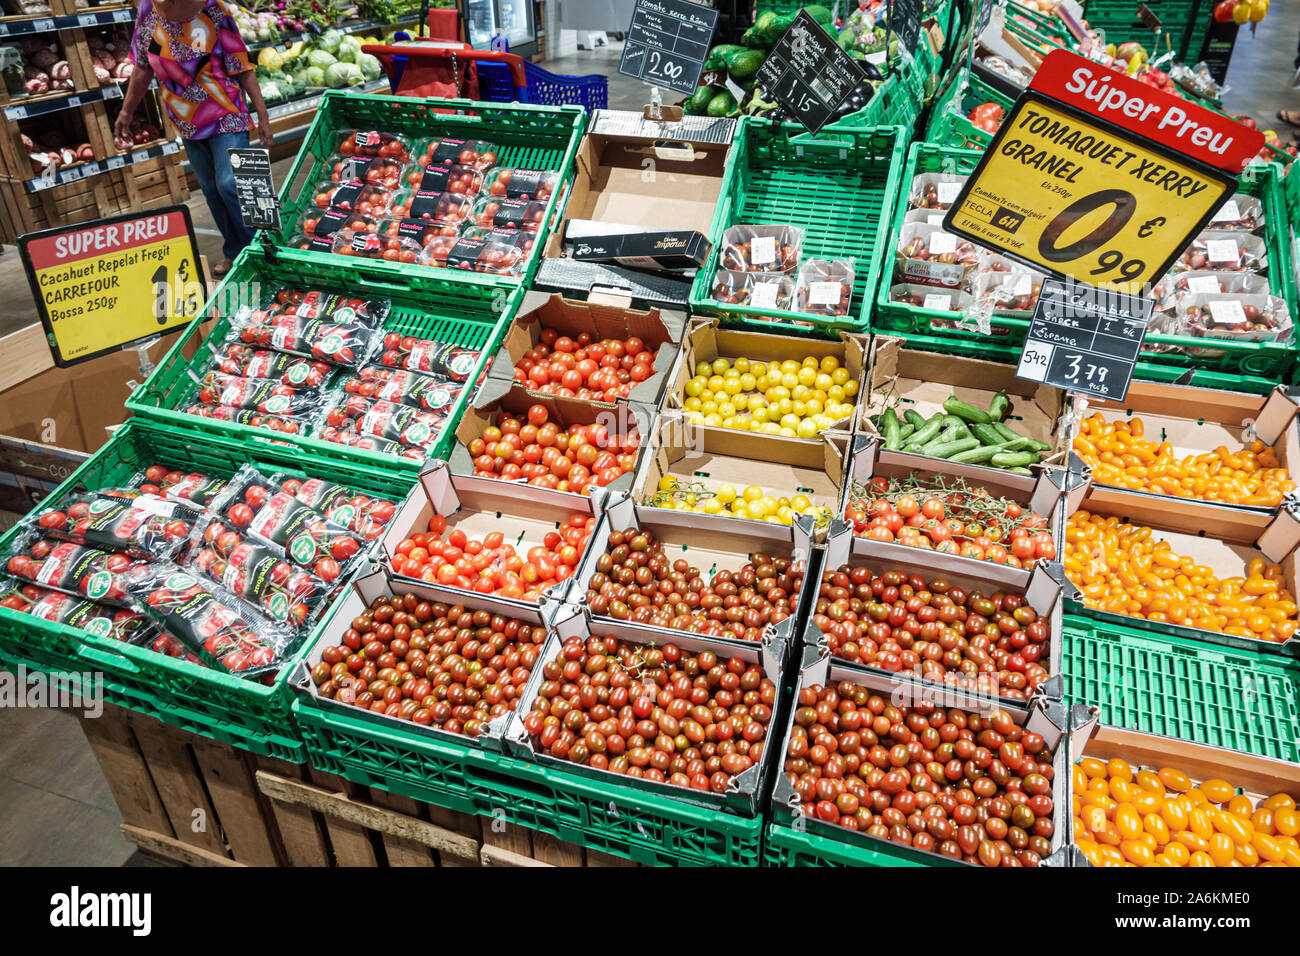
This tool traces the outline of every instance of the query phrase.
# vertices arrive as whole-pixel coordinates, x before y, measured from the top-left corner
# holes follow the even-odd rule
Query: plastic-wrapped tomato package
[[[383,299],[365,299],[338,293],[285,287],[277,290],[270,305],[252,310],[231,321],[234,326],[253,322],[265,322],[275,315],[290,314],[309,319],[319,319],[342,323],[358,323],[375,329],[383,324],[391,309],[391,302]]]
[[[1195,294],[1183,300],[1175,313],[1175,334],[1239,341],[1282,341],[1290,338],[1292,322],[1285,300],[1275,296],[1251,294]]]
[[[135,565],[144,562],[121,553],[89,547],[72,542],[52,539],[34,533],[16,539],[0,558],[4,563],[4,570],[18,579],[113,606],[128,606],[122,575]]]
[[[412,155],[412,144],[410,138],[404,135],[377,131],[345,129],[338,132],[336,151],[343,156],[362,156],[387,158],[403,164],[410,162]]]
[[[437,236],[455,236],[459,234],[460,224],[441,224],[429,219],[385,219],[379,225],[379,236],[387,241],[394,240],[399,242],[402,248],[414,247],[420,250]]]
[[[255,676],[279,666],[281,655],[294,639],[292,630],[261,615],[253,606],[218,586],[206,584],[170,561],[138,568],[126,577],[128,589],[148,615],[172,635],[182,642],[205,663],[245,676]]]
[[[94,635],[136,645],[144,645],[153,637],[157,630],[154,624],[135,611],[104,605],[94,601],[30,584],[0,582],[0,606],[40,619],[73,627]]]
[[[930,173],[919,174],[914,177],[909,196],[909,204],[912,209],[946,210],[951,207],[964,186],[967,177],[950,173]]]
[[[183,413],[230,423],[265,429],[287,435],[305,434],[313,418],[312,413],[294,416],[281,413],[268,413],[253,409],[243,409],[222,405],[213,406],[196,403],[180,409]]]
[[[451,137],[434,137],[418,141],[414,150],[415,162],[423,167],[433,164],[442,165],[461,165],[471,167],[480,172],[488,170],[496,164],[499,150],[497,145],[482,140],[472,139],[467,140]]]
[[[803,230],[794,226],[777,224],[742,224],[729,227],[723,235],[719,251],[719,269],[737,272],[795,276],[802,251]]]
[[[412,165],[407,171],[404,181],[411,191],[436,194],[447,193],[464,197],[471,201],[479,194],[484,182],[484,174],[471,166],[432,163],[424,166]]]
[[[427,452],[422,448],[384,439],[360,435],[348,428],[338,428],[330,426],[321,426],[316,430],[315,437],[321,440],[357,449],[395,457],[403,457],[423,462],[429,457]]]
[[[789,310],[794,302],[795,286],[793,280],[784,276],[766,275],[721,269],[716,272],[713,293],[714,299],[720,303],[770,309]]]
[[[225,491],[226,480],[209,476],[199,472],[184,472],[180,470],[169,470],[166,465],[157,464],[147,467],[142,478],[154,489],[153,493],[158,494],[202,508],[207,506]]]
[[[367,326],[356,323],[339,323],[326,320],[308,319],[289,313],[279,313],[261,321],[252,321],[235,327],[241,343],[307,357],[334,365],[354,368],[364,363],[378,334]]]
[[[99,493],[86,493],[63,500],[58,506],[44,509],[27,519],[37,531],[51,537],[91,547],[121,552],[138,558],[156,560],[172,557],[183,547],[199,514],[196,510],[155,495],[142,495],[126,500]]]
[[[932,286],[903,283],[892,285],[890,292],[890,301],[919,308],[954,312],[958,316],[972,305],[972,299],[969,293],[955,289],[943,289]]]
[[[1225,230],[1250,232],[1262,228],[1266,221],[1263,204],[1257,197],[1242,193],[1238,193],[1225,202],[1220,208],[1213,213],[1206,228],[1214,230]]]
[[[409,406],[427,412],[448,415],[463,388],[463,384],[432,375],[400,369],[393,369],[382,366],[366,366],[358,371],[357,376],[343,385],[345,393]]]
[[[359,181],[389,190],[397,188],[402,182],[406,164],[389,157],[346,156],[342,154],[334,154],[327,163],[330,173],[330,180],[336,183]]]
[[[267,380],[294,387],[310,387],[322,385],[335,368],[327,362],[315,361],[285,353],[243,345],[234,337],[217,353],[213,363],[213,368],[228,375]]]
[[[323,514],[331,521],[361,536],[368,541],[379,537],[396,513],[397,505],[389,500],[376,497],[318,478],[300,478],[279,473],[270,476],[270,480],[303,504]]]
[[[996,311],[1005,312],[1030,313],[1034,311],[1041,291],[1042,277],[1025,271],[1009,272],[986,272],[975,277],[968,290],[977,300],[986,299]]]
[[[1263,272],[1267,267],[1267,249],[1263,240],[1254,234],[1226,231],[1204,231],[1192,242],[1171,267],[1170,272],[1197,271],[1204,270],[1234,272]]]
[[[855,277],[853,260],[830,260],[813,258],[807,260],[800,266],[796,291],[797,311],[830,317],[847,317],[849,310]]]
[[[415,219],[451,228],[446,234],[454,234],[471,216],[474,204],[470,198],[456,193],[440,191],[427,191],[413,188],[400,191],[395,197],[389,214],[388,219]]]
[[[245,537],[214,515],[207,515],[202,523],[195,528],[192,547],[181,566],[206,578],[253,604],[269,618],[295,628],[303,627],[322,607],[330,586],[305,571],[295,568],[285,557],[281,549],[254,541]]]
[[[402,236],[390,236],[374,234],[341,232],[336,235],[331,251],[335,254],[410,264],[418,263],[420,256],[420,246],[412,239]]]
[[[490,170],[486,175],[482,189],[483,193],[492,197],[531,200],[548,200],[560,183],[559,174],[554,171],[501,166]]]
[[[313,237],[298,233],[291,237],[286,243],[287,249],[328,254],[333,254],[334,242],[334,236],[324,237]]]
[[[1268,295],[1270,291],[1268,279],[1264,276],[1250,272],[1208,271],[1191,271],[1165,277],[1153,287],[1153,295],[1164,309],[1174,310],[1191,295],[1204,294],[1251,294]]]
[[[956,288],[966,286],[980,259],[980,252],[974,244],[944,231],[939,226],[926,223],[908,223],[903,226],[896,254],[896,275],[901,282]]]
[[[303,503],[250,465],[245,465],[230,479],[227,495],[214,504],[213,510],[237,530],[281,551],[296,564],[309,570],[324,582],[331,583],[364,559],[362,544],[348,529],[327,519],[323,513]]]
[[[476,201],[473,211],[473,221],[477,226],[489,229],[511,229],[529,232],[536,232],[540,230],[546,209],[546,203],[542,201],[489,196],[483,196]]]
[[[360,215],[376,221],[387,214],[392,204],[394,191],[358,181],[339,183],[325,181],[317,185],[314,195],[314,203],[317,208],[323,210],[331,209]]]
[[[383,337],[377,363],[388,368],[398,368],[430,374],[463,383],[467,381],[480,357],[480,352],[454,344],[402,335],[397,332],[386,332]]]
[[[461,237],[438,237],[429,243],[421,254],[420,259],[424,264],[437,267],[502,275],[518,275],[522,268],[524,255],[515,245],[499,242]]]
[[[366,216],[341,209],[334,208],[323,210],[312,207],[300,216],[297,225],[297,235],[309,239],[329,239],[341,232],[360,233],[375,233],[378,228],[377,221]]]
[[[512,246],[526,259],[534,247],[537,239],[537,233],[519,230],[494,228],[490,229],[477,226],[469,226],[462,234],[464,238],[479,241],[483,241],[493,245]]]
[[[287,386],[270,380],[233,376],[220,372],[208,372],[197,391],[197,398],[202,404],[256,410],[266,414],[280,414],[297,415],[306,413],[319,406],[322,397],[319,388]]]
[[[354,431],[359,435],[385,439],[428,451],[435,444],[447,422],[447,415],[431,412],[424,412],[410,406],[340,393],[321,419],[322,426]]]

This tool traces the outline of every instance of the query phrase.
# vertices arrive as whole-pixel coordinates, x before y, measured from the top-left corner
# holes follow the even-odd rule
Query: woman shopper
[[[114,140],[120,149],[131,147],[130,123],[152,80],[157,76],[163,104],[169,117],[185,141],[187,155],[223,241],[223,258],[211,271],[216,278],[227,274],[235,257],[253,238],[240,215],[227,149],[248,147],[252,122],[248,104],[256,111],[259,141],[267,149],[273,144],[269,118],[248,54],[225,0],[141,0],[131,47],[132,72],[121,110],[114,125]]]

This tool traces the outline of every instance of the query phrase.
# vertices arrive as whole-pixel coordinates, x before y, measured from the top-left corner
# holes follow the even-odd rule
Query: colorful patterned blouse
[[[171,120],[186,139],[202,139],[216,134],[250,130],[250,123],[244,93],[235,77],[252,68],[246,47],[231,16],[231,9],[224,0],[212,0],[189,22],[166,21],[154,9],[152,0],[141,0],[131,51],[132,62],[137,65],[148,65],[158,80],[163,103]]]

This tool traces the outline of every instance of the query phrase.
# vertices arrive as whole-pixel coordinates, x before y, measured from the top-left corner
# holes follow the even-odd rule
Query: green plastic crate
[[[763,847],[763,865],[771,867],[821,866],[878,867],[906,867],[929,866],[930,862],[923,862],[903,856],[864,847],[770,822],[764,830]]]
[[[744,818],[627,786],[562,772],[482,749],[467,741],[464,745],[428,735],[378,727],[374,722],[314,707],[300,698],[292,703],[293,717],[305,742],[310,764],[360,784],[373,786],[449,809],[552,834],[559,839],[649,864],[757,866],[762,832],[762,817]]]
[[[1068,702],[1098,706],[1102,723],[1300,763],[1300,662],[1280,657],[1210,647],[1199,642],[1112,625],[1102,625],[1067,614],[1063,646],[1065,697]]]
[[[133,413],[205,435],[236,439],[251,447],[281,447],[286,440],[318,457],[342,463],[359,462],[373,468],[413,472],[420,468],[421,462],[299,435],[287,435],[257,427],[187,414],[181,411],[193,394],[195,378],[206,369],[213,355],[207,344],[220,345],[230,331],[229,319],[242,305],[259,304],[280,285],[293,285],[389,299],[393,304],[384,329],[418,337],[431,338],[480,350],[480,358],[468,381],[475,382],[492,359],[517,310],[524,290],[499,291],[495,300],[484,300],[466,287],[448,279],[429,280],[423,289],[408,288],[402,279],[378,274],[353,260],[333,256],[315,263],[291,260],[279,253],[269,259],[255,248],[246,249],[187,334],[181,336],[148,379],[132,393],[125,406]],[[466,387],[459,396],[438,443],[431,449],[429,458],[444,457],[454,441],[454,429],[474,389]],[[204,343],[194,350],[190,342],[211,309],[218,317]]]
[[[1213,341],[1185,336],[1148,333],[1142,356],[1144,364],[1217,372],[1284,382],[1295,372],[1298,352],[1292,343]],[[886,333],[918,332],[940,338],[983,343],[991,340],[1019,350],[1031,321],[1026,315],[993,315],[990,337],[976,331],[934,325],[954,318],[955,313],[892,302],[893,266],[879,284],[872,328]],[[1287,208],[1278,179],[1280,171],[1274,164],[1256,164],[1241,176],[1240,191],[1259,196],[1264,202],[1269,263],[1268,275],[1275,294],[1284,299],[1293,317],[1298,314],[1293,244],[1290,240]],[[909,152],[887,247],[891,254],[897,246],[908,207],[908,195],[914,175],[927,172],[971,173],[981,158],[981,151],[915,142]],[[1208,346],[1225,353],[1219,357],[1191,356],[1178,351],[1157,351],[1150,346],[1176,349]]]
[[[983,82],[963,67],[952,75],[947,87],[935,98],[925,135],[925,141],[945,147],[984,149],[992,142],[992,135],[974,126],[968,118],[970,111],[981,103],[990,102],[998,103],[1008,113],[1013,103],[1006,95]]]
[[[867,127],[890,126],[903,127],[909,140],[922,105],[912,94],[897,74],[890,74],[876,90],[871,100],[859,111],[836,121],[824,128],[823,132],[841,129],[858,129]]]
[[[796,331],[795,322],[809,323],[817,333],[838,329],[865,330],[880,269],[885,236],[896,194],[907,140],[902,128],[826,129],[816,137],[801,133],[802,127],[745,120],[738,125],[727,163],[709,235],[716,251],[697,275],[689,297],[692,309],[722,316],[726,325],[769,331]],[[719,265],[717,251],[725,230],[733,224],[787,223],[804,229],[802,258],[853,259],[855,276],[850,315],[841,320],[776,309],[723,306],[712,297],[712,284]]]
[[[1132,0],[1084,0],[1084,15],[1092,29],[1105,31],[1106,41],[1117,46],[1125,42],[1137,42],[1143,45],[1153,57],[1170,49],[1179,62],[1199,55],[1201,43],[1208,28],[1214,0],[1147,0],[1147,6],[1162,21],[1159,51],[1153,50],[1154,32],[1136,16],[1138,4]]]
[[[546,237],[562,201],[562,194],[572,179],[576,153],[586,122],[586,112],[581,107],[491,103],[462,100],[382,96],[330,90],[324,96],[281,191],[283,229],[277,237],[265,231],[258,236],[264,241],[274,238],[279,246],[292,238],[299,215],[313,205],[313,188],[327,176],[327,161],[335,152],[337,131],[352,128],[407,134],[414,138],[447,135],[483,139],[499,146],[498,164],[559,171],[562,185],[550,197],[543,220],[544,227],[527,260],[521,276],[515,277],[377,261],[378,273],[389,281],[407,280],[411,287],[439,291],[446,280],[465,285],[489,298],[498,290],[527,287],[539,266]],[[281,249],[279,255],[308,264],[354,262],[354,258],[302,250]]]
[[[290,692],[286,682],[293,654],[289,653],[276,679],[268,685],[68,627],[0,607],[0,654],[39,670],[79,673],[87,670],[104,672],[106,700],[145,712],[213,738],[260,753],[300,761],[303,754],[296,738],[288,732]],[[289,470],[328,480],[401,502],[414,484],[414,472],[351,466],[298,449],[272,446],[252,447],[231,439],[186,432],[163,423],[136,418],[125,423],[101,450],[80,467],[46,499],[54,503],[75,491],[120,485],[141,469],[156,462],[220,477],[229,475],[248,462],[270,471]],[[0,538],[0,548],[7,546],[23,529],[15,527]]]

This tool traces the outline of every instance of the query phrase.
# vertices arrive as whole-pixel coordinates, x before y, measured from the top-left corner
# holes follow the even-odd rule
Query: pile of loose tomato
[[[1144,421],[1138,416],[1122,421],[1108,421],[1098,412],[1082,420],[1072,448],[1094,470],[1094,479],[1101,483],[1134,490],[1147,491],[1173,496],[1251,506],[1276,507],[1297,487],[1286,469],[1280,466],[1275,449],[1256,439],[1246,448],[1233,453],[1222,445],[1209,452],[1178,457],[1169,442],[1146,439]]]
[[[1180,867],[1275,866],[1300,867],[1300,817],[1293,796],[1281,792],[1256,801],[1238,792],[1238,788],[1223,779],[1208,779],[1196,785],[1187,774],[1175,768],[1136,769],[1125,760],[1085,757],[1073,766],[1072,807],[1075,843],[1094,866]]]
[[[320,662],[314,665],[310,675],[321,696],[407,721],[477,738],[493,718],[514,711],[546,639],[546,628],[485,611],[431,602],[409,592],[376,598],[367,610],[351,621],[339,644],[324,647]]]
[[[913,493],[899,493],[888,479],[878,476],[864,486],[857,486],[845,508],[845,519],[853,525],[855,534],[884,542],[892,542],[1030,570],[1039,561],[1056,559],[1057,547],[1046,527],[1047,519],[1011,500],[994,498],[985,489],[957,490],[919,488]]]
[[[515,381],[531,389],[567,397],[607,402],[628,397],[636,386],[652,377],[655,353],[639,338],[593,340],[589,333],[581,333],[575,338],[563,335],[553,329],[542,328],[538,342],[516,363],[513,375]]]
[[[968,118],[973,126],[989,134],[995,134],[998,130],[1003,119],[1004,113],[1003,107],[999,104],[994,102],[985,102],[976,106],[971,110]]]
[[[1300,625],[1295,597],[1286,587],[1283,568],[1259,558],[1250,561],[1243,575],[1219,579],[1213,568],[1198,563],[1193,557],[1177,555],[1168,542],[1156,539],[1151,528],[1079,510],[1067,524],[1064,565],[1068,578],[1082,591],[1082,603],[1097,610],[1254,639],[1281,643],[1294,636]]]
[[[489,532],[481,539],[472,539],[462,530],[454,528],[448,533],[446,517],[437,514],[429,521],[428,531],[414,534],[398,543],[391,560],[394,573],[433,583],[528,601],[537,601],[552,585],[569,579],[575,572],[597,521],[594,515],[573,512],[554,531],[548,532],[541,543],[520,555],[500,531]]]
[[[716,794],[725,793],[732,779],[760,761],[776,703],[776,687],[759,665],[737,657],[723,658],[709,650],[691,654],[670,643],[661,647],[626,643],[611,636],[569,637],[556,658],[543,664],[543,682],[523,725],[536,746],[553,757],[624,775]]]
[[[893,570],[877,575],[867,567],[847,565],[824,573],[812,619],[835,656],[892,672],[916,672],[924,679],[1023,700],[1050,676],[1040,661],[1047,653],[1051,634],[1049,619],[1039,616],[1021,594],[996,593],[989,596],[952,585],[941,579],[928,581],[919,574]]]
[[[606,486],[634,469],[640,438],[634,427],[623,436],[613,435],[603,423],[574,424],[564,429],[549,420],[549,411],[543,405],[533,405],[523,417],[506,411],[498,414],[493,425],[487,427],[480,436],[467,443],[476,476],[514,481],[526,480],[528,484],[583,494],[591,484]]]
[[[784,769],[806,815],[881,839],[987,866],[1037,866],[1050,852],[1053,833],[1052,754],[1042,735],[1024,730],[1005,710],[984,715],[922,704],[900,708],[867,688],[844,680],[833,687],[816,684],[799,689]]]

